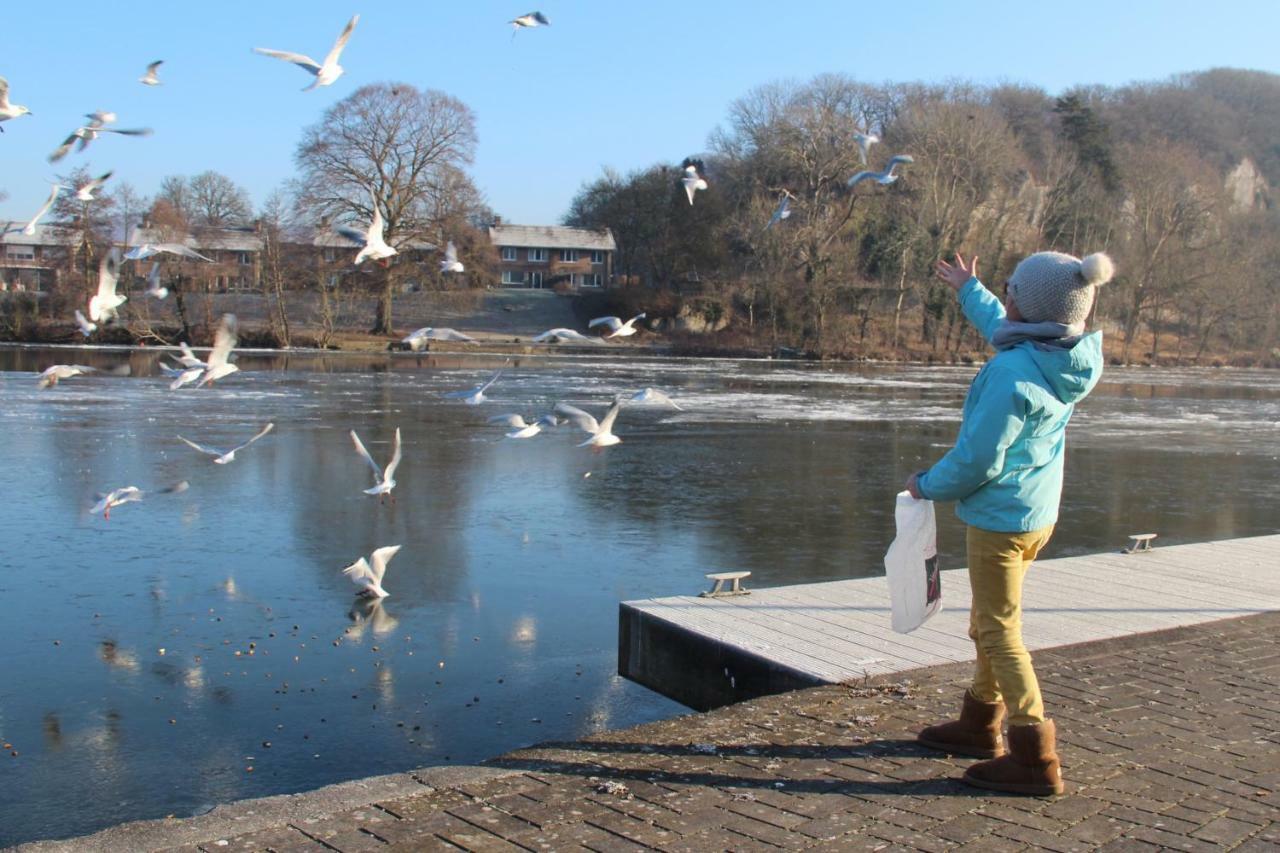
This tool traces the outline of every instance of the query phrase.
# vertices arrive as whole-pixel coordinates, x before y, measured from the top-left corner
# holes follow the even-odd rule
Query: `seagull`
[[[77,188],[63,187],[65,189],[74,189],[76,193],[76,199],[80,201],[92,201],[96,200],[93,194],[104,185],[106,181],[112,177],[113,173],[111,170],[98,177],[91,179],[81,186]]]
[[[589,329],[598,325],[607,325],[610,330],[608,334],[604,335],[605,338],[624,337],[633,335],[638,331],[634,325],[638,320],[644,319],[647,315],[642,313],[623,323],[618,316],[605,316],[592,319],[588,324]]]
[[[23,115],[30,114],[30,110],[25,106],[12,104],[9,99],[9,84],[5,78],[0,77],[0,132],[4,132],[2,122],[19,117]]]
[[[229,362],[229,357],[237,342],[235,334],[237,322],[234,314],[224,314],[219,327],[215,334],[214,343],[207,360],[205,369],[197,387],[209,384],[239,370],[238,366]]]
[[[385,469],[380,469],[363,444],[353,429],[349,433],[357,452],[373,469],[375,477],[375,487],[363,490],[365,494],[378,495],[381,501],[391,494],[396,485],[394,478],[395,471],[402,459],[401,437],[400,428],[396,428],[392,457]]]
[[[669,395],[662,391],[650,387],[641,390],[632,395],[629,399],[630,402],[639,403],[648,403],[666,405],[678,410],[683,411],[683,407],[674,402]]]
[[[502,424],[514,430],[505,434],[505,438],[516,439],[531,438],[539,433],[545,428],[558,426],[562,420],[553,414],[547,414],[540,417],[531,423],[526,421],[521,414],[506,414],[489,417],[488,423]]]
[[[460,273],[464,271],[464,265],[458,260],[456,246],[451,240],[447,244],[444,257],[440,262],[440,269],[442,273]]]
[[[168,289],[160,285],[160,262],[153,262],[147,277],[147,288],[144,295],[149,296],[162,300],[166,298],[168,294]]]
[[[191,441],[179,435],[178,438],[192,448],[202,453],[215,457],[213,460],[215,464],[223,465],[234,461],[237,452],[244,449],[273,430],[275,423],[268,423],[264,428],[247,441],[236,447],[226,451],[222,451],[215,448],[206,447]]]
[[[87,338],[98,328],[97,324],[89,321],[79,309],[76,309],[74,313],[76,325],[83,336]]]
[[[363,590],[358,594],[382,599],[389,595],[382,586],[387,564],[403,546],[398,545],[379,548],[373,551],[368,561],[363,557],[341,571]]]
[[[402,340],[402,343],[408,344],[411,350],[418,352],[425,348],[427,342],[432,340],[447,341],[476,344],[477,340],[467,335],[450,328],[443,328],[425,327],[412,332]]]
[[[870,146],[881,141],[877,135],[866,133],[858,132],[853,135],[853,138],[858,147],[861,162],[863,166],[867,166],[867,159]]]
[[[377,199],[371,192],[373,215],[367,231],[363,233],[356,229],[343,226],[336,228],[337,233],[362,246],[353,263],[359,266],[367,257],[379,262],[385,268],[388,264],[387,259],[397,254],[397,250],[386,243],[384,239],[384,222]]]
[[[325,58],[323,63],[319,63],[305,55],[284,51],[260,48],[254,48],[255,53],[283,60],[297,65],[317,79],[301,91],[310,91],[319,86],[328,86],[337,80],[344,71],[338,60],[359,19],[358,13],[352,17]]]
[[[502,374],[503,370],[499,369],[484,383],[476,388],[446,392],[441,395],[446,398],[461,399],[466,405],[477,405],[486,400],[484,392],[491,387]]]
[[[789,191],[783,189],[778,205],[765,227],[766,230],[778,222],[785,219],[789,218],[791,214],[790,204],[793,197]]]
[[[159,66],[164,63],[162,59],[148,64],[146,73],[143,77],[139,78],[139,82],[145,85],[152,86],[161,85],[161,81],[158,79],[157,72]]]
[[[49,196],[43,205],[35,215],[23,228],[19,229],[12,227],[5,228],[3,233],[7,233],[19,231],[26,236],[31,236],[35,234],[37,223],[47,214],[54,204],[59,193],[64,187],[59,184],[51,184],[52,189]]]
[[[180,342],[179,347],[182,354],[174,359],[187,368],[199,367],[203,369],[207,366],[206,362],[196,357],[194,353],[188,344],[184,342]]]
[[[621,439],[612,433],[612,428],[620,409],[622,400],[621,396],[616,396],[612,405],[602,420],[597,421],[595,417],[569,404],[559,403],[555,406],[555,412],[564,416],[580,428],[592,436],[577,446],[591,446],[598,449],[620,443]]]
[[[92,373],[96,372],[95,368],[82,365],[59,365],[51,366],[39,374],[37,385],[38,389],[47,389],[56,386],[60,380],[67,379],[77,375]]]
[[[119,252],[114,247],[103,256],[99,266],[97,293],[89,299],[89,317],[93,322],[105,321],[116,317],[118,307],[126,301],[127,297],[117,293],[116,289],[118,280]]]
[[[874,172],[865,170],[859,172],[849,179],[848,184],[850,188],[865,180],[873,180],[882,185],[892,184],[900,177],[894,173],[896,168],[899,164],[909,164],[914,162],[914,158],[910,155],[896,155],[889,160],[887,168],[881,172]]]
[[[138,502],[142,500],[145,493],[136,486],[127,486],[104,493],[97,493],[98,502],[90,509],[91,514],[103,514],[105,520],[109,520],[110,508],[131,502]],[[159,490],[158,494],[175,494],[185,492],[189,487],[189,483],[185,480],[179,482],[172,486]]]
[[[694,204],[694,196],[696,191],[701,190],[707,190],[708,186],[706,180],[699,176],[698,167],[692,163],[688,163],[684,169],[684,174],[681,182],[686,192],[690,205]]]
[[[598,343],[600,339],[589,337],[571,329],[561,327],[548,330],[532,338],[532,343],[560,343],[569,342]]]
[[[56,163],[68,154],[75,145],[77,151],[83,152],[91,142],[98,138],[103,133],[112,133],[133,136],[150,136],[153,132],[150,128],[120,129],[105,127],[116,120],[116,113],[98,111],[87,115],[91,122],[74,130],[48,158],[49,162]]]
[[[202,362],[201,366],[187,368],[170,366],[161,362],[158,366],[163,373],[167,376],[173,377],[174,381],[169,386],[169,390],[175,390],[198,379],[205,369]]]
[[[144,243],[129,250],[123,257],[127,260],[143,260],[162,253],[172,254],[195,260],[200,260],[213,263],[212,259],[200,254],[186,246],[178,243]]]
[[[550,22],[544,14],[539,11],[534,11],[518,17],[510,21],[513,26],[513,37],[521,28],[535,28],[539,26],[549,26]]]

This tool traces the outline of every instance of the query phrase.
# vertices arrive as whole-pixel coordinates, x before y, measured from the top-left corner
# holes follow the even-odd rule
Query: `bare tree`
[[[450,176],[472,162],[476,144],[475,119],[470,109],[459,100],[436,90],[421,91],[406,84],[379,83],[365,86],[327,110],[319,122],[305,130],[294,157],[300,169],[301,202],[315,220],[369,222],[375,202],[382,211],[385,242],[399,250],[417,241],[438,241],[441,231],[438,213],[446,203],[440,196],[457,190]],[[372,274],[382,280],[373,332],[392,332],[392,302],[397,283],[405,277],[407,264],[396,264],[395,260]]]

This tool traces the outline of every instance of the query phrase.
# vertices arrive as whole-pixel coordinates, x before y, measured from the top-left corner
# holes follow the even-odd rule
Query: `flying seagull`
[[[684,172],[681,182],[686,192],[690,205],[694,204],[694,196],[696,191],[703,190],[707,190],[708,186],[706,180],[700,177],[697,163],[686,161],[684,168]]]
[[[363,490],[365,494],[379,496],[381,501],[391,494],[396,485],[394,474],[402,458],[401,436],[399,427],[395,433],[392,456],[385,469],[380,468],[369,453],[354,430],[350,430],[349,434],[357,452],[372,468],[375,478],[375,485],[368,489]]]
[[[235,333],[237,325],[236,317],[232,314],[224,314],[214,339],[214,344],[206,361],[206,366],[197,387],[212,383],[239,370],[238,366],[229,362],[229,357],[237,342]]]
[[[93,193],[100,189],[113,174],[111,170],[96,178],[93,178],[77,188],[67,187],[62,187],[65,189],[74,189],[76,195],[76,199],[80,201],[92,201],[96,200]]]
[[[89,318],[96,323],[106,321],[116,317],[118,307],[126,301],[127,297],[116,292],[120,260],[118,250],[114,247],[103,256],[99,266],[97,291],[89,300]]]
[[[359,594],[380,599],[389,596],[382,584],[388,562],[395,556],[402,546],[398,545],[379,548],[373,551],[368,561],[363,557],[344,569],[343,573],[362,589]]]
[[[478,387],[442,393],[444,398],[461,399],[466,405],[478,405],[486,399],[484,392],[490,388],[502,374],[503,370],[499,369],[484,383]]]
[[[129,250],[123,257],[127,260],[144,260],[161,253],[174,254],[185,258],[213,263],[213,260],[180,243],[144,243]]]
[[[560,327],[548,330],[532,338],[532,343],[562,343],[567,342],[598,343],[600,339],[589,337],[569,328]]]
[[[338,64],[338,60],[360,18],[358,14],[352,17],[325,58],[323,63],[319,63],[305,55],[284,51],[260,48],[254,48],[254,52],[293,63],[315,77],[315,81],[301,91],[310,91],[319,86],[328,86],[337,80],[344,72],[343,67]]]
[[[5,78],[0,77],[0,132],[4,132],[2,122],[25,115],[30,114],[30,110],[25,106],[11,103],[9,99],[9,84]]]
[[[160,361],[158,366],[165,375],[174,378],[169,386],[169,390],[176,390],[198,379],[205,369],[203,362],[197,367],[173,367]]]
[[[791,214],[790,204],[793,197],[789,191],[783,189],[778,205],[771,216],[765,227],[766,230],[782,220],[789,218]]]
[[[684,409],[676,403],[664,392],[654,388],[649,387],[641,390],[632,395],[629,399],[630,402],[637,403],[667,405],[679,411]]]
[[[877,135],[866,133],[858,132],[853,135],[853,138],[858,147],[861,162],[863,166],[866,166],[868,161],[868,154],[870,146],[881,141]]]
[[[873,180],[882,185],[893,184],[899,177],[894,171],[899,164],[909,164],[914,162],[914,158],[910,155],[896,155],[889,160],[886,168],[883,172],[861,171],[849,179],[848,184],[850,188],[865,180]]]
[[[234,461],[237,452],[244,449],[273,430],[275,423],[268,423],[264,428],[247,441],[229,450],[225,451],[201,445],[187,439],[180,435],[176,437],[197,451],[214,457],[213,463],[223,465]]]
[[[166,298],[169,290],[161,285],[160,276],[160,262],[153,262],[147,277],[147,288],[144,295],[162,300]]]
[[[623,323],[619,317],[613,316],[607,316],[595,318],[588,323],[588,327],[592,328],[598,325],[607,325],[610,331],[604,338],[623,337],[634,335],[637,331],[634,324],[648,315],[642,313]]]
[[[113,490],[108,493],[100,493],[96,495],[98,502],[89,511],[93,514],[102,514],[105,520],[109,520],[111,508],[127,503],[141,501],[146,494],[136,486],[128,486]],[[189,483],[185,480],[177,483],[172,486],[159,490],[157,494],[175,494],[185,492],[189,487]]]
[[[464,265],[458,260],[456,246],[451,240],[447,244],[444,257],[440,262],[440,269],[442,273],[460,273],[464,271]]]
[[[37,223],[47,214],[54,204],[59,193],[64,188],[59,184],[52,184],[50,194],[46,201],[28,223],[21,229],[10,227],[5,228],[3,233],[7,233],[19,231],[26,236],[31,236],[35,234]]]
[[[513,430],[505,434],[505,438],[514,439],[530,438],[541,432],[543,428],[557,426],[562,421],[556,415],[552,414],[543,415],[532,422],[527,422],[521,414],[504,414],[488,418],[489,423],[501,424]]]
[[[450,328],[423,327],[414,331],[402,339],[402,343],[407,344],[411,350],[418,352],[425,348],[428,341],[436,340],[441,341],[451,341],[474,344],[479,342],[467,335]]]
[[[96,372],[95,368],[82,365],[58,365],[50,366],[38,376],[37,387],[42,390],[56,386],[60,380],[67,379],[77,375],[86,374]]]
[[[120,129],[105,126],[116,122],[116,114],[111,112],[99,111],[88,115],[89,123],[74,130],[48,158],[49,162],[56,163],[66,156],[75,145],[77,151],[82,152],[103,133],[111,133],[132,136],[150,136],[153,132],[150,128]]]
[[[539,26],[549,26],[550,23],[547,17],[540,11],[533,11],[509,21],[513,26],[513,37],[521,28],[535,28]]]
[[[157,75],[158,67],[163,64],[163,60],[159,60],[148,64],[146,73],[143,77],[139,78],[139,82],[145,85],[152,86],[162,85]]]
[[[387,259],[397,254],[397,250],[386,243],[384,239],[384,222],[376,196],[370,191],[373,213],[372,219],[365,233],[346,226],[336,228],[337,233],[362,246],[353,263],[358,265],[368,258],[378,261],[385,268],[388,264]]]
[[[596,449],[621,443],[621,439],[612,433],[612,429],[621,406],[622,398],[618,395],[602,420],[598,421],[590,414],[569,404],[559,403],[555,406],[555,412],[564,416],[584,431],[590,434],[589,438],[578,446],[591,446]]]
[[[74,313],[75,321],[79,330],[85,338],[89,337],[93,332],[97,330],[98,325],[86,319],[83,313],[77,308]]]
[[[206,362],[196,357],[194,353],[188,344],[184,342],[180,342],[179,347],[182,354],[174,359],[187,368],[198,367],[202,369],[207,366]]]

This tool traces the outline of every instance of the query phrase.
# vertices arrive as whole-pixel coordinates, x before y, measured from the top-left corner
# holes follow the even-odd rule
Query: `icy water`
[[[699,591],[705,571],[747,569],[758,587],[876,574],[892,532],[892,500],[907,475],[940,455],[954,436],[971,368],[863,367],[760,362],[551,357],[517,359],[477,408],[441,398],[441,392],[479,384],[502,359],[240,354],[241,371],[212,389],[168,391],[151,351],[0,348],[0,599],[6,644],[0,674],[0,844],[79,834],[125,820],[199,813],[228,800],[309,789],[333,782],[434,764],[474,762],[517,747],[678,714],[685,709],[615,675],[618,601]],[[1130,532],[1153,530],[1168,544],[1276,532],[1280,441],[1280,373],[1111,369],[1072,425],[1063,520],[1047,557],[1115,549]],[[511,410],[533,416],[562,399],[600,414],[612,393],[646,386],[667,389],[686,410],[626,407],[615,426],[624,443],[597,454],[575,446],[582,436],[567,427],[526,441],[505,440],[484,418]],[[390,598],[373,610],[357,601],[341,568],[377,546],[402,544],[386,575]],[[394,505],[360,493],[373,482],[346,435],[354,426],[377,459],[386,459],[397,425],[406,447]],[[189,491],[118,507],[107,522],[88,513],[97,492],[128,485],[151,489],[189,480]],[[59,361],[131,367],[131,375],[79,377],[38,392],[32,372]],[[277,430],[221,467],[176,439],[233,447],[272,420]],[[945,508],[940,515],[943,564],[963,565],[962,531]]]

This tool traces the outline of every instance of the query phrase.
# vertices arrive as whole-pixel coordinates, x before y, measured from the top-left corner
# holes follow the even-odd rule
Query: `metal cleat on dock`
[[[748,590],[742,588],[740,584],[742,579],[750,576],[751,571],[734,571],[730,572],[709,573],[704,576],[715,583],[710,590],[699,593],[700,597],[719,597],[750,594]],[[730,582],[729,590],[723,589],[726,581]]]
[[[1129,535],[1130,545],[1122,549],[1122,553],[1128,554],[1141,553],[1146,553],[1152,551],[1151,544],[1152,540],[1156,538],[1158,534],[1151,533]]]

